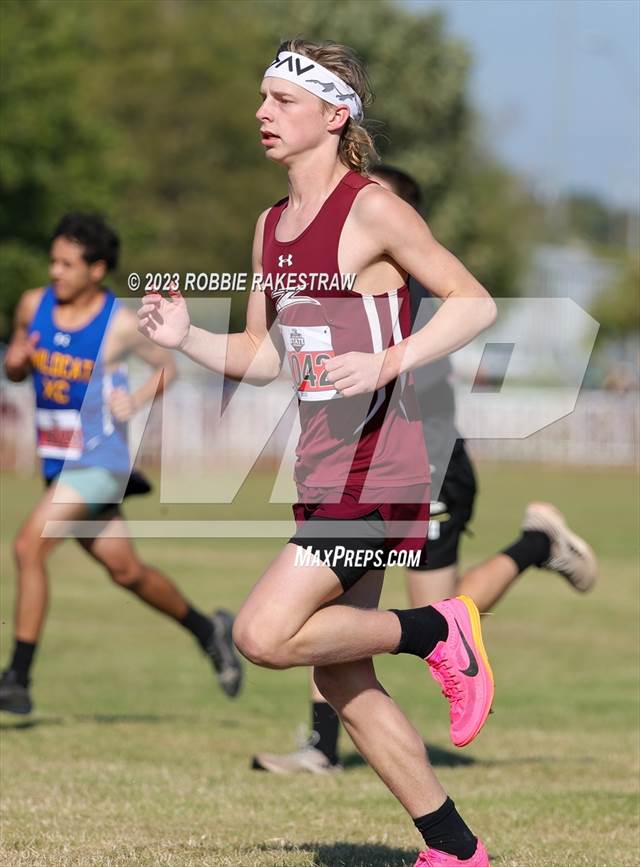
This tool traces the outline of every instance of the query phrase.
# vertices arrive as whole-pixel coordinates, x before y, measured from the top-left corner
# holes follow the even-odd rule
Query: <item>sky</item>
[[[527,177],[535,189],[552,196],[570,190],[592,191],[616,206],[640,208],[640,0],[403,0],[413,10],[440,8],[445,12],[448,33],[465,41],[474,56],[469,90],[480,116],[483,139],[503,160]]]

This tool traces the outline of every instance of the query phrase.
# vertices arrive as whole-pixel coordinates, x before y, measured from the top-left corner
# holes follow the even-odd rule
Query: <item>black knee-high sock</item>
[[[314,746],[324,754],[331,764],[338,764],[337,747],[340,721],[336,711],[326,702],[313,701],[311,705],[311,720],[312,730],[317,736],[317,740]]]
[[[416,655],[424,659],[430,654],[438,643],[447,639],[448,635],[448,624],[443,615],[432,606],[426,606],[420,608],[405,610],[392,610],[400,620],[401,630],[401,640],[394,654],[405,653]]]
[[[29,682],[29,675],[37,645],[36,643],[24,642],[20,640],[16,639],[12,659],[9,668],[16,672],[18,683],[26,687]]]
[[[519,574],[534,564],[539,567],[548,560],[550,553],[550,537],[542,531],[524,531],[519,539],[510,546],[501,551],[513,560],[518,568]]]
[[[194,635],[202,647],[206,650],[210,643],[213,633],[213,625],[211,619],[207,617],[192,607],[190,606],[185,617],[179,622]]]
[[[435,811],[413,820],[415,825],[422,835],[428,848],[432,848],[453,855],[459,859],[464,860],[469,859],[476,852],[477,840],[455,808],[455,803],[448,797],[443,805]]]

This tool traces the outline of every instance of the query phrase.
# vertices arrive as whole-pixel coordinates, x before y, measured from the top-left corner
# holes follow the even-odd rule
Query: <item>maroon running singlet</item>
[[[378,510],[387,524],[392,521],[407,522],[401,534],[388,532],[387,545],[401,550],[422,548],[426,535],[429,510],[429,467],[420,417],[411,374],[405,374],[371,394],[343,398],[328,380],[324,366],[326,359],[352,351],[376,353],[398,343],[411,334],[410,300],[407,285],[381,295],[365,295],[349,290],[348,275],[341,275],[338,264],[338,248],[342,229],[358,191],[373,181],[351,171],[343,177],[308,227],[297,238],[282,243],[275,238],[277,224],[289,200],[283,199],[270,209],[265,222],[262,261],[264,290],[273,301],[298,396],[301,432],[296,452],[295,478],[299,499],[293,511],[299,525],[310,517],[353,520]]]

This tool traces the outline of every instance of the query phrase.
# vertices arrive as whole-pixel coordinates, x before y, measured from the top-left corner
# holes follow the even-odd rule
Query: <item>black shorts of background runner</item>
[[[471,518],[477,489],[475,475],[472,463],[466,450],[464,440],[458,440],[455,444],[438,499],[446,505],[446,511],[442,517],[430,520],[429,537],[423,549],[419,564],[411,568],[415,571],[430,571],[444,568],[454,565],[458,560],[458,553],[460,538]]]
[[[375,568],[376,556],[381,562],[386,562],[387,550],[385,544],[386,533],[384,521],[379,511],[375,510],[361,518],[345,521],[321,517],[309,517],[298,529],[296,534],[288,541],[305,549],[312,548],[313,554],[317,553],[322,563],[327,558],[331,569],[337,576],[345,592],[355,585],[366,573]],[[366,563],[359,565],[346,565],[344,557],[334,560],[334,554],[340,546],[347,552],[372,552]],[[335,535],[328,535],[331,528],[326,526],[327,534],[318,536],[318,524],[335,525]],[[352,525],[357,532],[342,536],[340,532],[340,525]],[[359,556],[364,560],[364,553]]]

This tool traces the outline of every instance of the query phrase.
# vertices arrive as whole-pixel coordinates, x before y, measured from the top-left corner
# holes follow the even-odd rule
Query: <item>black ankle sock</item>
[[[16,672],[18,682],[23,686],[28,686],[30,670],[37,645],[34,643],[25,642],[15,639],[13,656],[9,668]]]
[[[408,653],[416,655],[424,659],[431,653],[439,641],[445,641],[448,636],[448,624],[443,615],[432,606],[426,606],[420,608],[405,610],[392,610],[400,620],[401,630],[401,640],[394,653]]]
[[[448,796],[443,805],[435,811],[413,820],[415,825],[422,835],[428,848],[432,848],[455,856],[459,859],[464,860],[471,858],[477,848],[477,839],[470,830],[455,808],[454,802]]]
[[[340,722],[337,713],[328,703],[327,702],[312,702],[312,731],[317,734],[318,739],[314,746],[324,754],[331,764],[337,764],[338,760],[337,753],[337,746]]]
[[[549,558],[550,552],[550,539],[548,535],[541,531],[524,531],[519,539],[510,546],[501,552],[509,557],[516,563],[519,573],[524,571],[530,566],[534,565],[539,567]]]
[[[207,617],[190,606],[186,615],[180,622],[187,629],[193,634],[204,649],[207,649],[213,634],[213,626],[210,618]]]

